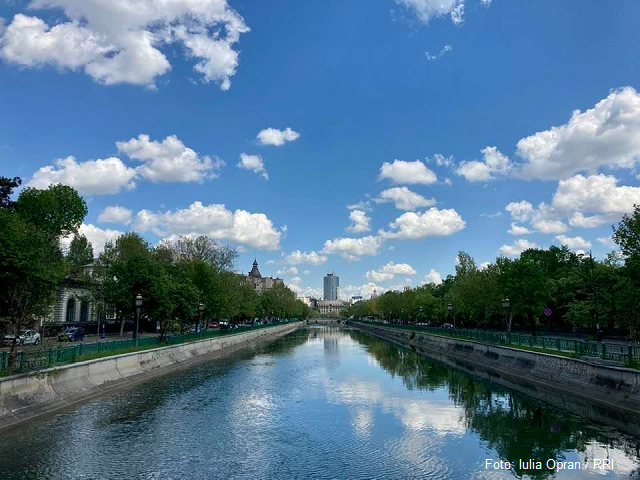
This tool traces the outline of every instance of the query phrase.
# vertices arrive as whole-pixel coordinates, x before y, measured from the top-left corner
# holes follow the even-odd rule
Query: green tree
[[[56,238],[69,236],[77,231],[87,213],[87,207],[85,202],[72,187],[64,185],[53,185],[44,190],[40,190],[33,188],[27,188],[21,192],[16,203],[16,209],[22,218],[36,226],[46,234]]]
[[[14,189],[18,188],[22,182],[19,177],[9,178],[0,176],[0,209],[8,209],[13,208],[15,203],[10,199]]]
[[[72,239],[66,257],[66,259],[70,267],[77,269],[93,262],[94,257],[92,244],[88,240],[86,236],[79,234],[75,234]]]

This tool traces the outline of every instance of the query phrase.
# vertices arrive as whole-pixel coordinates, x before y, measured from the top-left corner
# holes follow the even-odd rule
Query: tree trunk
[[[11,375],[13,371],[13,367],[15,363],[17,356],[17,352],[16,348],[17,344],[17,333],[14,337],[10,348],[7,369],[8,374]]]
[[[123,335],[124,329],[124,325],[125,321],[124,317],[121,317],[120,331],[119,336],[122,337]]]

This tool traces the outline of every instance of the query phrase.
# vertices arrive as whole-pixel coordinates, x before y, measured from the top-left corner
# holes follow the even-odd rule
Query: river
[[[278,340],[155,379],[131,389],[110,395],[0,434],[0,479],[27,479],[327,479],[612,478],[640,478],[639,439],[539,403],[524,396],[451,369],[429,359],[360,332],[328,327],[305,328]],[[580,464],[581,470],[547,470],[548,459],[566,466]],[[613,470],[593,469],[594,460],[610,460]],[[525,470],[528,460],[542,463],[541,470]]]

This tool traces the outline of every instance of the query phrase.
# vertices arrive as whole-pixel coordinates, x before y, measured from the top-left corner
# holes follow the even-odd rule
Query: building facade
[[[325,276],[323,280],[324,294],[323,299],[326,301],[337,301],[339,293],[339,277],[332,273],[330,273]]]
[[[316,307],[322,315],[339,315],[340,313],[346,306],[344,302],[339,300],[318,300],[316,303]]]
[[[256,259],[254,259],[253,265],[251,270],[246,277],[249,283],[255,291],[259,294],[261,294],[268,290],[273,288],[279,284],[284,284],[283,280],[279,278],[267,277],[262,277],[262,276],[258,268],[258,263]]]

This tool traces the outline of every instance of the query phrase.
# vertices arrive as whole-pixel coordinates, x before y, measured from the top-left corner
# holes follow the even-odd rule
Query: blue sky
[[[611,250],[611,225],[640,201],[636,164],[640,159],[640,34],[637,28],[640,4],[632,1],[508,2],[504,0],[407,0],[299,2],[279,1],[170,0],[161,9],[157,0],[14,0],[0,4],[0,163],[3,176],[21,176],[26,184],[41,187],[53,182],[70,183],[88,199],[89,212],[82,230],[98,247],[121,231],[137,230],[153,243],[171,235],[208,234],[241,248],[237,269],[247,271],[256,255],[263,274],[283,277],[297,292],[318,294],[325,272],[337,272],[344,296],[422,283],[452,274],[458,250],[469,251],[480,264],[502,254],[513,256],[528,246],[565,245],[602,256]]]

